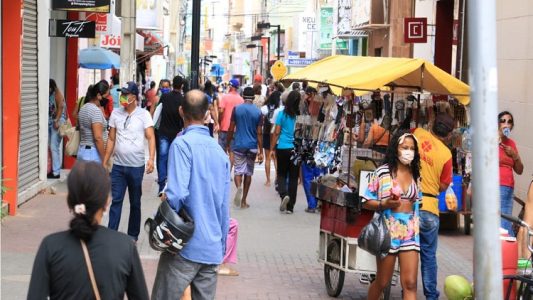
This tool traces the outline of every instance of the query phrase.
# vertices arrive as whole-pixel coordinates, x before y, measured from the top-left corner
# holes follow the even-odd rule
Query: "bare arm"
[[[105,154],[103,162],[104,167],[106,167],[111,156],[113,154],[116,136],[116,128],[111,127],[109,131],[107,145],[106,144]]]
[[[105,159],[105,151],[103,135],[104,128],[102,124],[103,123],[93,123],[91,126],[92,131],[95,145],[100,157],[101,160]]]
[[[233,119],[232,119],[230,123],[230,125],[227,134],[227,139],[226,150],[229,154],[230,151],[230,148],[231,142],[233,138],[235,127],[235,123]]]
[[[159,97],[155,97],[155,99],[154,104],[153,102],[150,108],[150,115],[153,117],[156,107],[159,101]]]
[[[280,125],[276,125],[273,133],[271,136],[271,151],[275,151],[278,141],[281,129]]]
[[[359,131],[357,141],[361,143],[365,141],[365,128],[366,124],[364,120],[364,114],[363,114],[359,128]]]
[[[372,126],[369,131],[368,135],[363,144],[363,147],[366,148],[370,147],[373,143],[373,133]],[[364,130],[363,132],[363,137],[364,135]]]
[[[62,94],[59,90],[60,89],[56,89],[55,92],[55,98],[56,112],[56,116],[54,122],[54,128],[58,128],[59,126],[59,122],[63,113],[64,105],[64,98]]]
[[[263,132],[262,131],[262,121],[263,117],[261,115],[261,121],[260,121],[258,126],[257,127],[257,141],[259,157],[259,161],[261,161],[262,162],[264,158],[263,156],[262,137]]]
[[[155,138],[154,129],[153,127],[149,127],[145,129],[145,136],[148,141],[149,145],[149,159],[147,163],[146,172],[148,174],[153,172],[154,168],[155,148]]]

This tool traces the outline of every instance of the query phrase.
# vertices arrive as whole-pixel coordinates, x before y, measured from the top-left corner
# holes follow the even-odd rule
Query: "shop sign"
[[[316,16],[309,14],[302,14],[300,17],[300,22],[299,26],[300,26],[302,32],[314,32],[318,31],[316,19]]]
[[[333,38],[333,7],[321,7],[320,10],[320,49],[331,49],[332,42]],[[347,49],[347,45],[345,41],[337,40],[336,45],[338,49]]]
[[[297,67],[303,67],[311,64],[317,61],[316,59],[306,58],[290,58],[286,60],[286,66]]]
[[[100,35],[100,47],[110,49],[120,49],[121,45],[121,35],[105,34],[104,35]],[[136,50],[140,51],[144,51],[144,39],[141,35],[137,34],[136,35],[136,40],[135,42],[136,46]]]
[[[351,13],[352,13],[351,24],[353,28],[358,28],[370,24],[371,14],[371,0],[354,0],[353,3]]]
[[[82,38],[95,38],[95,21],[64,20],[50,20],[49,25],[49,36],[52,37]]]
[[[458,43],[459,29],[459,20],[454,20],[453,23],[453,32],[452,45],[457,45]]]
[[[161,21],[162,17],[159,13],[160,11],[159,6],[162,1],[150,0],[136,0],[136,28],[138,29],[161,30]]]
[[[96,25],[96,31],[100,33],[105,32],[107,32],[109,27],[108,24],[108,14],[104,13],[88,13],[85,19],[89,21],[94,21]]]
[[[110,0],[52,0],[52,9],[55,10],[78,11],[91,12],[110,13]]]
[[[352,0],[338,0],[336,19],[337,25],[337,30],[336,37],[350,37],[351,32],[352,4]]]
[[[270,72],[274,80],[279,80],[284,77],[287,73],[288,71],[286,66],[282,61],[278,60],[279,61],[275,61],[270,70]]]
[[[404,43],[427,43],[427,18],[404,18]]]

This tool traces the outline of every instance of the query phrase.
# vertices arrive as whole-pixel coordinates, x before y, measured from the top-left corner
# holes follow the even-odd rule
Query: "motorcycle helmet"
[[[148,218],[145,223],[145,229],[148,233],[149,241],[150,246],[155,250],[160,251],[167,251],[171,253],[176,254],[181,251],[193,234],[194,230],[194,222],[188,213],[182,208],[177,214],[167,201],[162,201],[154,218]]]

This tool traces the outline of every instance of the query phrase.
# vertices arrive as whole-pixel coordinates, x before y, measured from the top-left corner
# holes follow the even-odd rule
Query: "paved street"
[[[237,277],[219,277],[217,292],[217,299],[328,299],[324,285],[323,266],[317,262],[317,254],[320,218],[318,214],[309,214],[304,212],[306,205],[304,193],[300,186],[295,213],[291,215],[279,214],[279,200],[273,188],[264,186],[265,174],[262,166],[257,166],[249,198],[250,208],[245,210],[232,209],[231,215],[239,221],[238,256],[238,263],[235,267],[241,274]],[[55,185],[58,192],[54,195],[43,193],[19,208],[17,216],[4,218],[1,228],[1,298],[6,300],[15,299],[24,299],[26,295],[34,256],[41,240],[47,234],[68,228],[69,213],[66,204],[66,185],[62,180]],[[439,262],[439,285],[441,289],[445,277],[451,274],[460,274],[472,279],[472,256],[473,238],[458,231],[441,233],[438,256]],[[158,254],[150,248],[143,231],[138,244],[148,286],[152,287],[158,260]],[[154,213],[159,201],[156,197],[157,187],[155,180],[156,176],[152,174],[145,177],[143,184],[143,220]],[[339,299],[365,299],[367,286],[359,283],[359,279],[354,275],[347,274],[344,287]],[[125,232],[129,210],[126,199],[120,229]],[[400,286],[392,287],[393,299],[400,299]],[[423,298],[421,281],[419,281],[419,298]]]

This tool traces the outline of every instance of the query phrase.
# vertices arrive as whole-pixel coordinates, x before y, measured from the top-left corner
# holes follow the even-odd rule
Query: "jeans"
[[[514,190],[512,187],[504,186],[500,186],[501,211],[501,213],[509,215],[512,215],[513,209],[513,194]],[[502,218],[501,219],[501,227],[507,230],[509,234],[509,236],[513,237],[514,233],[512,227],[512,223]]]
[[[420,211],[420,251],[421,269],[424,294],[427,299],[438,299],[440,294],[437,288],[437,260],[436,255],[438,240],[438,233],[440,221],[438,216],[426,211]]]
[[[85,145],[80,145],[78,151],[77,156],[77,160],[88,161],[92,161],[100,163],[102,162],[99,154],[98,151],[95,146],[91,146],[88,150]]]
[[[122,206],[126,190],[127,188],[130,201],[130,211],[127,234],[137,241],[140,232],[141,218],[141,207],[142,185],[143,178],[145,167],[127,167],[114,164],[111,173],[111,185],[112,201],[109,213],[109,221],[108,228],[115,230],[118,230],[120,222]]]
[[[169,151],[171,143],[172,143],[173,139],[167,137],[159,134],[158,139],[158,158],[157,164],[158,176],[159,192],[161,192],[165,186],[167,178],[168,158]]]
[[[61,164],[62,163],[60,155],[60,146],[62,138],[60,136],[58,130],[53,128],[53,124],[49,123],[48,130],[48,144],[50,148],[51,152],[52,162],[52,171],[53,175],[58,175],[60,174]]]
[[[309,210],[310,209],[316,209],[317,205],[317,200],[311,192],[311,181],[316,178],[324,174],[324,169],[319,168],[311,166],[304,162],[302,165],[302,180],[304,191],[306,195]]]
[[[216,269],[217,265],[204,264],[191,261],[184,258],[179,254],[175,255],[164,251],[160,256],[153,288],[152,292],[151,299],[156,300],[179,299],[188,285],[191,285],[191,293],[192,299],[215,299],[217,280],[217,274]]]
[[[288,195],[290,199],[287,205],[287,211],[293,211],[295,204],[296,200],[298,183],[299,171],[299,165],[295,165],[291,160],[292,149],[276,149],[277,169],[277,185],[278,191],[281,197],[282,198]],[[288,187],[287,184],[287,177],[288,179]]]

